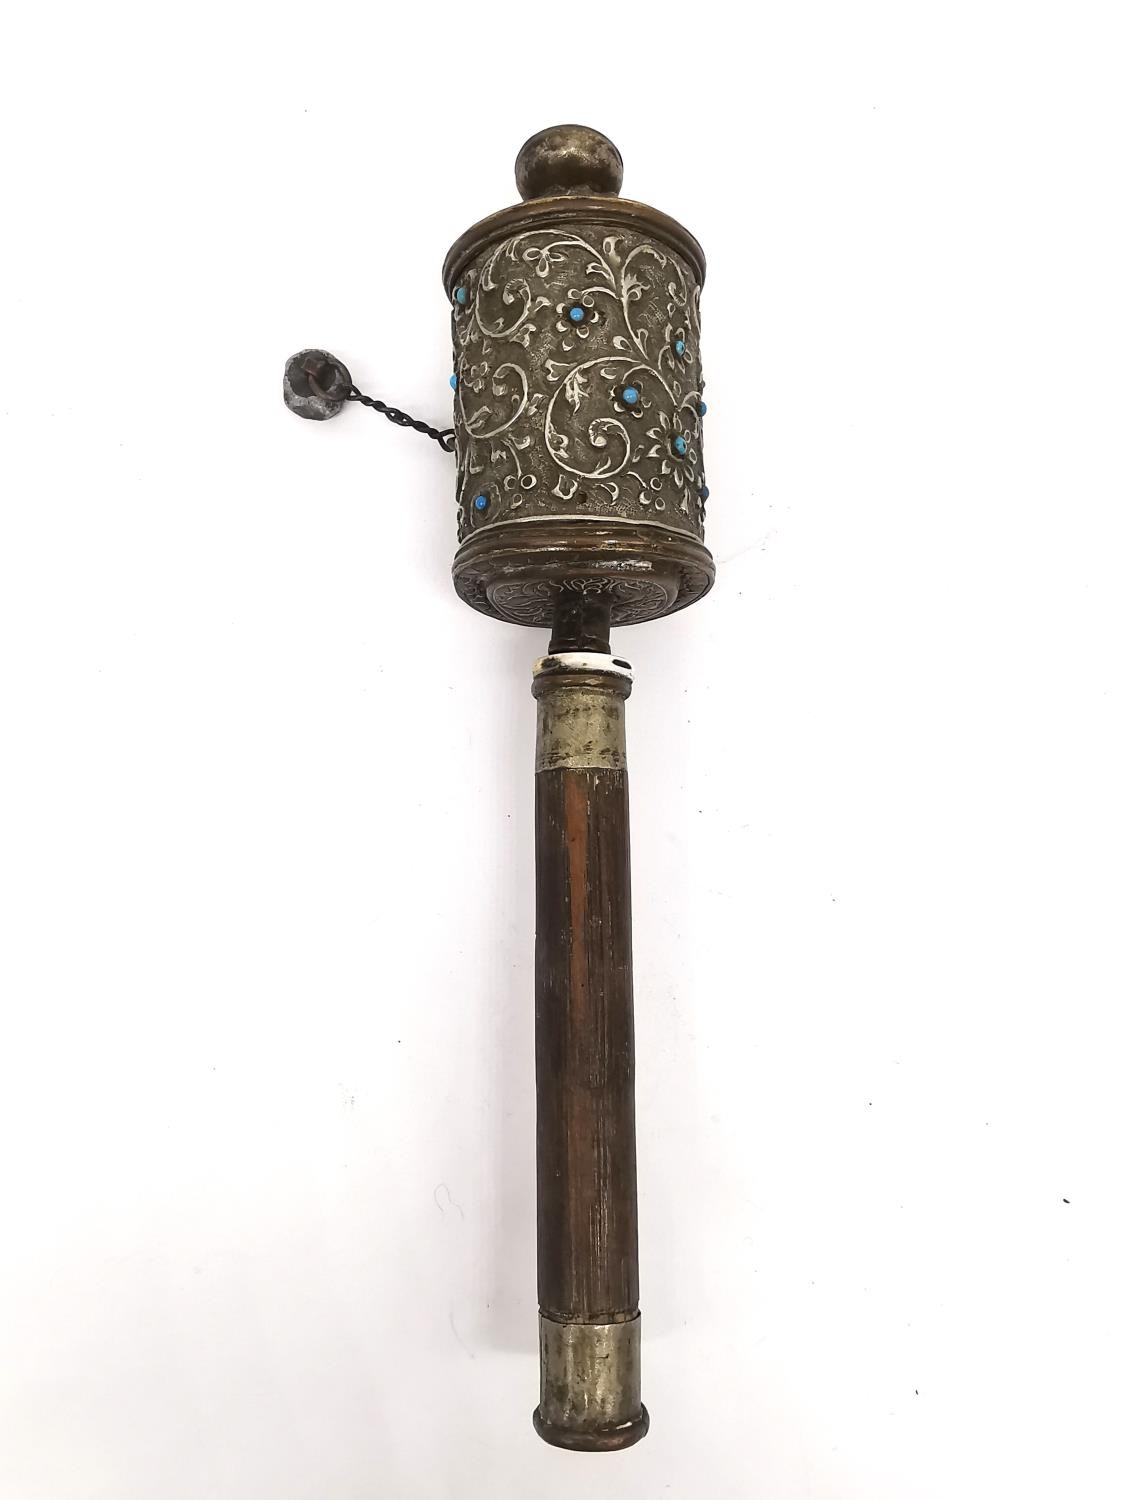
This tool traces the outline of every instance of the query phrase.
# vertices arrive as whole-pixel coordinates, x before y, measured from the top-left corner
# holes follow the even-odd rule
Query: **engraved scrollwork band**
[[[699,282],[685,259],[636,230],[588,225],[550,226],[511,236],[481,253],[464,271],[453,295],[455,426],[458,461],[458,525],[460,541],[500,521],[564,514],[655,521],[701,539],[707,495],[701,445],[703,404],[699,360]]]
[[[663,615],[669,611],[675,599],[675,590],[657,579],[605,578],[568,578],[558,582],[543,579],[498,583],[488,590],[489,603],[501,617],[514,623],[533,625],[550,624],[560,594],[571,593],[605,596],[611,601],[614,624],[633,623]]]

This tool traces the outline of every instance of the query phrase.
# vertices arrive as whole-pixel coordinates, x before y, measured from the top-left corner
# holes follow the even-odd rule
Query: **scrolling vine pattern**
[[[488,523],[534,515],[584,514],[655,520],[701,538],[707,494],[701,451],[702,385],[699,370],[699,287],[676,254],[626,231],[528,232],[509,238],[476,263],[453,294],[453,320],[459,540]]]

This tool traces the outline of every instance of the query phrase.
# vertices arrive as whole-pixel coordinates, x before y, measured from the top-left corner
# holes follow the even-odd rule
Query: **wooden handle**
[[[537,662],[532,690],[538,702],[536,769],[536,1035],[539,1301],[541,1346],[541,1401],[534,1420],[541,1436],[558,1446],[598,1450],[628,1446],[644,1435],[649,1419],[640,1399],[637,1204],[628,793],[623,704],[632,687],[629,665],[602,652],[555,653]]]

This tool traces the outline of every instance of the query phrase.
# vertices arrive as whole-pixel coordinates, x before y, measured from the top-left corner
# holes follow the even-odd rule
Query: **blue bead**
[[[686,345],[684,340],[679,339],[675,341],[674,347],[677,357],[681,357],[685,354]]]
[[[584,321],[585,315],[585,311],[582,307],[576,306],[572,306],[569,310],[568,316],[572,322],[577,323]]]
[[[458,385],[458,378],[456,374],[452,374],[449,378],[449,384],[451,389],[455,391]]]
[[[702,485],[699,491],[699,497],[701,501],[706,502],[709,497],[709,489],[707,485]]]
[[[459,286],[454,293],[454,298],[458,305],[462,306],[466,305],[468,296],[465,286]]]
[[[474,508],[479,512],[485,511],[489,505],[489,497],[483,494],[478,494],[473,501]]]
[[[678,455],[682,456],[686,453],[687,447],[686,441],[683,436],[677,435],[673,441],[673,448]]]
[[[640,398],[638,390],[631,386],[622,389],[621,396],[623,403],[629,406],[633,406],[637,404]]]
[[[707,406],[705,402],[701,401],[699,404],[699,412],[700,416],[706,415],[707,410]]]

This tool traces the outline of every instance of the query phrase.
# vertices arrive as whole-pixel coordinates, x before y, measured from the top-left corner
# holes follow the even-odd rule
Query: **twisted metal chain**
[[[357,402],[384,415],[387,419],[396,425],[414,430],[424,434],[437,442],[444,452],[450,453],[454,452],[454,428],[439,430],[380,400],[363,393],[353,384],[349,389],[346,399]]]

